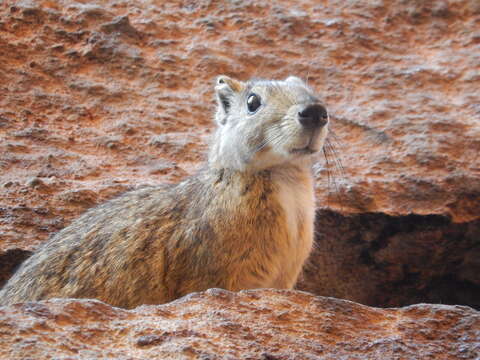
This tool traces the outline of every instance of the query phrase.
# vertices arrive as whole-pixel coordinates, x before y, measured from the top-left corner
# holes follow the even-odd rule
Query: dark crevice
[[[20,249],[10,249],[0,255],[0,288],[3,287],[4,283],[8,280],[18,266],[26,259],[32,254],[32,252]]]
[[[397,307],[423,302],[466,305],[480,309],[480,220],[463,223],[454,223],[448,216],[434,215],[419,215],[391,216],[381,213],[365,213],[346,216],[329,210],[318,210],[316,220],[316,246],[297,288],[321,295],[343,298],[373,306],[386,307]]]
[[[461,304],[473,307],[473,308],[480,309],[480,285],[469,281],[462,280],[452,274],[441,277],[437,277],[433,278],[425,289],[423,296],[426,302],[430,302],[453,305],[454,304]]]

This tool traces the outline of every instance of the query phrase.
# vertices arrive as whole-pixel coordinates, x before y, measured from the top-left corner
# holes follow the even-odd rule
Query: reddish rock
[[[317,252],[311,260],[318,266],[305,288],[322,294],[342,296],[377,305],[399,305],[434,296],[426,290],[440,282],[445,289],[464,286],[466,295],[459,298],[460,303],[478,304],[480,300],[479,244],[480,184],[480,57],[479,6],[477,0],[413,2],[399,0],[366,2],[336,0],[323,4],[310,0],[301,2],[207,1],[147,2],[101,0],[92,2],[5,0],[0,7],[0,257],[34,250],[52,233],[58,231],[87,208],[133,187],[176,181],[193,172],[205,158],[204,152],[213,126],[211,118],[214,108],[212,88],[214,76],[223,73],[245,79],[250,77],[281,78],[294,74],[304,78],[321,94],[331,114],[332,128],[327,164],[321,155],[316,167],[318,207],[336,212],[338,221],[360,225],[345,234],[334,231],[344,227],[327,217],[317,223],[330,225],[328,230],[318,224]],[[426,227],[412,229],[419,232],[389,231],[398,222],[407,224],[412,214]],[[376,214],[385,232],[364,231],[361,220]],[[385,299],[385,293],[393,288],[414,298]],[[461,226],[470,229],[458,239],[453,236]],[[429,270],[420,265],[428,253],[436,255],[425,260]],[[363,279],[369,279],[363,291],[357,288]],[[353,264],[355,276],[353,281],[348,274]]]
[[[129,311],[115,308],[95,300],[57,299],[43,302],[19,304],[0,308],[0,357],[11,359],[35,359],[58,358],[78,359],[93,358],[144,359],[344,359],[476,359],[480,351],[480,313],[468,307],[424,304],[395,309],[377,309],[342,300],[313,296],[302,292],[266,290],[245,291],[236,293],[213,289],[203,293],[196,293],[169,304],[158,306],[144,306]]]

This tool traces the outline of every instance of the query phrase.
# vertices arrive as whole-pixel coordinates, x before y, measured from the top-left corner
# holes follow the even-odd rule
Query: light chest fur
[[[214,239],[215,244],[209,245],[210,255],[218,259],[222,258],[226,261],[224,267],[228,274],[225,287],[231,289],[269,288],[292,288],[312,247],[313,236],[314,198],[312,179],[309,169],[297,168],[287,169],[283,168],[278,171],[270,171],[265,175],[251,177],[244,177],[237,174],[229,178],[225,175],[222,182],[218,184],[211,208],[207,208],[203,214],[204,222],[209,222],[214,234],[224,234]]]
[[[280,284],[289,288],[293,287],[301,269],[312,248],[313,240],[313,226],[315,209],[313,183],[312,178],[309,173],[302,173],[300,172],[294,175],[290,174],[280,174],[274,177],[274,183],[278,190],[276,196],[285,216],[287,232],[288,236],[285,242],[285,260],[280,279]]]

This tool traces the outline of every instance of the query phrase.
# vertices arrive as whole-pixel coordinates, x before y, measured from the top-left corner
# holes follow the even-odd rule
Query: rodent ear
[[[230,110],[231,106],[233,100],[235,95],[242,92],[245,88],[245,84],[243,82],[236,80],[224,75],[217,77],[215,89],[218,105],[216,116],[217,122],[222,125],[226,123],[227,116]]]
[[[290,76],[286,78],[285,81],[288,82],[299,85],[303,86],[307,86],[306,85],[303,80],[298,77],[294,76]]]
[[[246,84],[241,81],[237,80],[224,75],[220,75],[217,79],[217,87],[226,85],[227,86],[234,92],[238,93],[244,90]]]

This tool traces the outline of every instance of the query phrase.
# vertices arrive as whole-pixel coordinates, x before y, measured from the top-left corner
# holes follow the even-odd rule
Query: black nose
[[[313,104],[315,105],[310,105],[298,113],[299,119],[300,124],[306,128],[315,128],[322,127],[326,125],[328,120],[327,117],[327,112],[324,106],[317,104]]]

